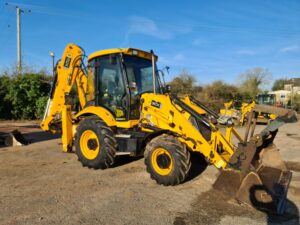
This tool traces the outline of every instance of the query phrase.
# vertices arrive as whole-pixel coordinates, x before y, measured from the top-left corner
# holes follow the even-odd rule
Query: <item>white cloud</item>
[[[137,34],[145,35],[153,37],[157,39],[164,40],[169,40],[175,37],[176,35],[189,33],[193,30],[192,29],[189,25],[183,26],[179,26],[177,23],[176,25],[168,23],[158,23],[151,19],[146,17],[136,16],[133,16],[129,17],[129,27],[125,35],[124,41],[123,41],[122,45],[127,45],[132,35]]]
[[[130,27],[128,33],[128,35],[135,34],[142,34],[152,36],[159,39],[164,39],[164,40],[172,38],[173,35],[169,31],[165,30],[160,27],[152,20],[148,18],[144,17],[133,16],[129,18],[130,23]]]
[[[300,47],[297,45],[291,45],[293,46],[288,46],[283,48],[279,50],[281,53],[296,52],[300,50]]]

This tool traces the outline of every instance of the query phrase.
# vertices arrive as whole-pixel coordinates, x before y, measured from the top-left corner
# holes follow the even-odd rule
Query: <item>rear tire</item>
[[[190,154],[185,145],[180,142],[174,137],[170,135],[163,134],[153,139],[147,144],[146,149],[144,154],[145,158],[145,163],[147,168],[147,172],[150,173],[150,177],[158,183],[167,186],[172,185],[176,185],[182,182],[186,179],[191,166]]]
[[[84,119],[78,124],[75,140],[75,144],[76,152],[78,159],[82,164],[83,166],[87,166],[89,168],[100,169],[104,169],[110,167],[114,162],[114,158],[116,153],[117,143],[114,137],[113,131],[103,121],[99,119]]]

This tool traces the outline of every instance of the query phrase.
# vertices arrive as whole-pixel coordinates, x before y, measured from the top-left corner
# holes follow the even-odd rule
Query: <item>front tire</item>
[[[162,184],[166,186],[173,185],[177,185],[185,180],[191,167],[190,154],[185,145],[180,142],[174,137],[170,135],[163,134],[153,139],[147,144],[146,149],[144,154],[145,158],[145,163],[147,168],[147,172],[150,173],[150,177],[155,180],[158,184]]]
[[[116,152],[117,143],[114,137],[113,131],[103,121],[99,119],[84,119],[78,124],[75,140],[75,144],[76,152],[78,159],[82,164],[83,166],[87,166],[89,168],[100,169],[104,169],[110,167],[114,163],[114,159]]]

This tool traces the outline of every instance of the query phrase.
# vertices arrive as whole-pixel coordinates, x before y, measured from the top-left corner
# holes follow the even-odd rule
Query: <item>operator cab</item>
[[[150,53],[135,49],[128,48],[126,49],[117,49],[105,50],[94,53],[88,58],[87,89],[86,97],[87,101],[87,105],[101,106],[109,110],[115,117],[118,121],[122,121],[139,119],[140,96],[144,93],[154,93],[153,88],[153,66],[154,66],[156,85],[156,93],[162,93],[162,84],[160,81],[156,67],[157,56],[153,55]],[[154,57],[154,65],[152,65],[152,57]]]

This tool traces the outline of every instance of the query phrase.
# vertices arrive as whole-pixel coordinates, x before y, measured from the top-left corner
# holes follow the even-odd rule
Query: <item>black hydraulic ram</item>
[[[201,102],[200,101],[195,99],[193,96],[189,96],[190,100],[195,104],[199,106],[209,114],[215,118],[215,119],[219,119],[219,115],[215,112],[206,106]]]
[[[175,95],[171,95],[171,99],[174,103],[178,105],[184,110],[189,113],[194,117],[201,122],[206,126],[211,129],[210,122],[205,118],[206,117],[202,115],[197,112],[189,106],[187,105],[183,102]]]

